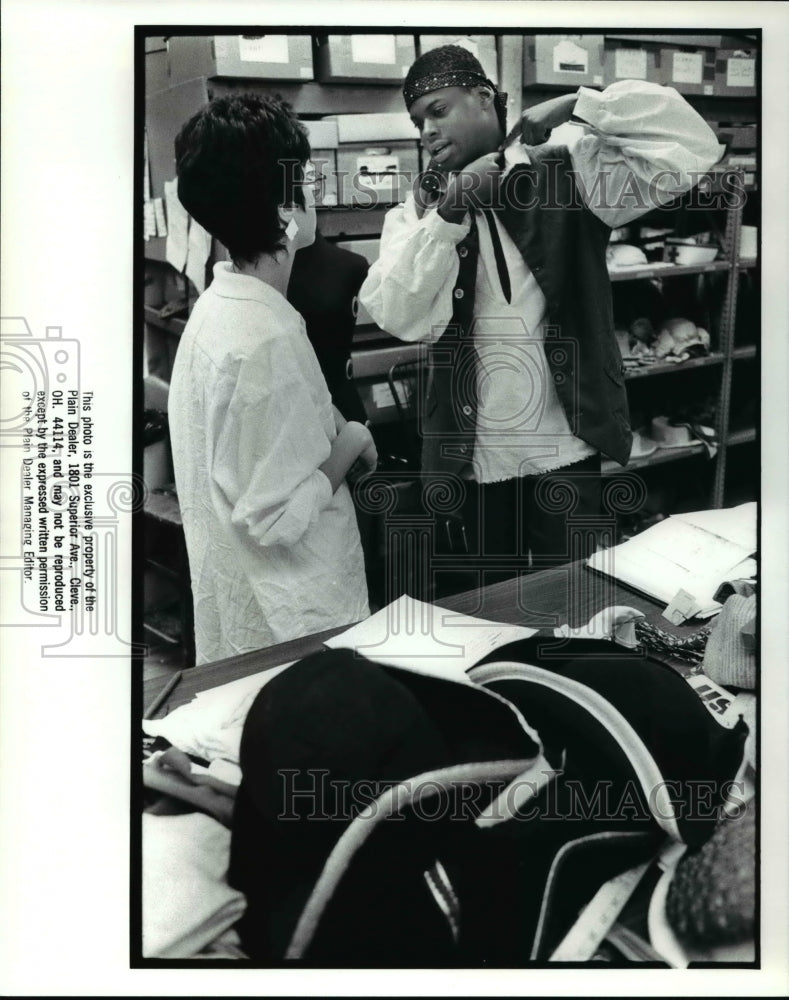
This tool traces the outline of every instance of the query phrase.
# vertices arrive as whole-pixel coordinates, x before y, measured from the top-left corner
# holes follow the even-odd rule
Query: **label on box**
[[[714,84],[705,84],[703,90],[705,96],[710,96],[714,94]]]
[[[357,179],[360,186],[376,191],[386,190],[392,190],[397,181],[399,170],[399,157],[395,155],[367,154],[356,158]]]
[[[692,84],[701,84],[703,77],[703,53],[675,52],[673,55],[672,82]]]
[[[553,72],[558,73],[576,73],[586,75],[589,69],[589,54],[587,50],[573,42],[564,39],[553,47]]]
[[[351,35],[351,52],[352,60],[357,63],[374,63],[384,65],[394,65],[396,61],[396,39],[394,35],[381,35],[372,34],[368,35]]]
[[[755,87],[755,59],[751,58],[736,57],[732,57],[727,60],[727,66],[726,83],[727,87]]]
[[[614,74],[617,78],[636,79],[647,79],[647,52],[642,49],[628,49],[620,48],[615,50],[615,67]]]
[[[239,39],[239,56],[241,61],[285,64],[289,62],[288,39],[287,35],[264,35],[260,36],[242,35]]]

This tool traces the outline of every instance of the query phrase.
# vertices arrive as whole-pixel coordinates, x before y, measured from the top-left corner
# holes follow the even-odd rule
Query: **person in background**
[[[595,548],[602,512],[601,455],[626,465],[632,440],[621,360],[614,333],[606,253],[610,232],[690,188],[724,153],[710,127],[674,89],[640,81],[620,81],[599,92],[584,87],[527,109],[515,131],[522,141],[506,134],[506,102],[472,53],[452,44],[425,53],[411,67],[404,82],[404,100],[431,161],[428,171],[404,203],[386,213],[380,252],[359,294],[377,324],[402,340],[431,343],[428,380],[421,418],[423,475],[428,483],[439,478],[459,496],[452,548],[466,565],[475,554],[488,582],[583,557]],[[573,120],[578,123],[569,144],[547,143],[552,130]],[[455,585],[445,577],[438,591],[464,588],[474,582],[459,574]]]
[[[357,295],[369,268],[365,257],[334,245],[317,232],[315,239],[310,246],[302,248],[295,256],[287,292],[288,300],[305,320],[307,334],[315,352],[335,406],[346,419],[366,423],[367,415],[353,378],[351,351],[356,321]]]
[[[184,126],[175,142],[179,198],[190,215],[227,248],[231,260],[216,263],[212,283],[197,301],[182,336],[175,361],[168,403],[175,475],[188,552],[194,602],[197,663],[208,662],[356,621],[369,614],[362,551],[346,476],[353,465],[373,468],[377,457],[370,433],[360,422],[346,422],[334,407],[301,318],[285,298],[295,252],[313,242],[315,232],[314,181],[306,132],[282,100],[246,95],[218,99],[205,107]]]

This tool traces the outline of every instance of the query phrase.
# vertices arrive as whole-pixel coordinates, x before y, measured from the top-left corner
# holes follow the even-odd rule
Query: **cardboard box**
[[[329,116],[322,121],[333,122],[336,128],[339,143],[360,142],[378,143],[384,140],[411,141],[418,138],[417,131],[407,111],[396,113],[383,113],[349,114]]]
[[[673,47],[662,47],[660,51],[659,60],[660,82],[665,85],[671,86],[682,94],[713,95],[714,91],[716,53],[713,48],[700,48],[692,49]]]
[[[338,193],[339,204],[364,206],[385,205],[403,201],[410,190],[419,171],[419,151],[416,142],[390,142],[383,145],[373,145],[366,143],[353,143],[341,144],[337,151]]]
[[[660,48],[655,44],[637,43],[606,38],[604,50],[603,81],[605,86],[622,79],[644,80],[655,83],[662,83],[661,60]]]
[[[314,79],[311,36],[307,35],[266,34],[255,35],[173,36],[169,41],[171,83],[175,83],[201,76],[208,77],[221,76],[278,80],[305,81]]]
[[[603,82],[603,35],[537,35],[524,37],[524,85],[591,86],[601,86]]]
[[[755,50],[737,49],[739,50],[719,50],[717,54],[715,77],[715,94],[719,96],[755,96],[756,92],[757,66]]]
[[[145,53],[145,94],[151,94],[168,88],[170,84],[168,52],[166,48]]]
[[[307,131],[311,147],[325,149],[336,149],[339,142],[338,128],[336,122],[330,118],[324,118],[319,120],[313,121],[302,120],[301,123]]]
[[[371,266],[377,260],[380,254],[380,239],[364,239],[366,240],[342,241],[337,241],[336,245],[341,248],[358,254],[364,257]],[[359,301],[357,319],[357,326],[374,324],[374,321],[363,305]]]
[[[414,36],[370,33],[362,35],[323,35],[316,37],[315,66],[317,79],[321,82],[362,83],[400,85],[415,59]]]
[[[422,35],[417,38],[420,55],[435,48],[450,44],[459,45],[469,50],[480,61],[486,74],[491,81],[498,85],[498,65],[496,45],[496,37],[492,35],[475,35],[471,36],[457,35]]]

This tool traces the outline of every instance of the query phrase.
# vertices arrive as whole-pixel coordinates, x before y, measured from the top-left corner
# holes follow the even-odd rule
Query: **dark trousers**
[[[595,550],[600,532],[604,525],[602,514],[602,485],[599,454],[557,471],[489,484],[467,481],[465,500],[456,517],[437,516],[435,558],[430,576],[434,596],[439,597],[588,557]]]

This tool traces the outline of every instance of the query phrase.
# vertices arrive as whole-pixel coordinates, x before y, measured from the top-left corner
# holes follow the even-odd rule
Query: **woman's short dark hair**
[[[278,206],[295,204],[304,208],[303,165],[310,159],[310,147],[306,131],[293,113],[291,107],[279,97],[267,97],[248,94],[225,97],[212,101],[185,124],[174,141],[179,199],[189,214],[227,248],[234,262],[255,262],[263,254],[272,255],[285,247]]]

